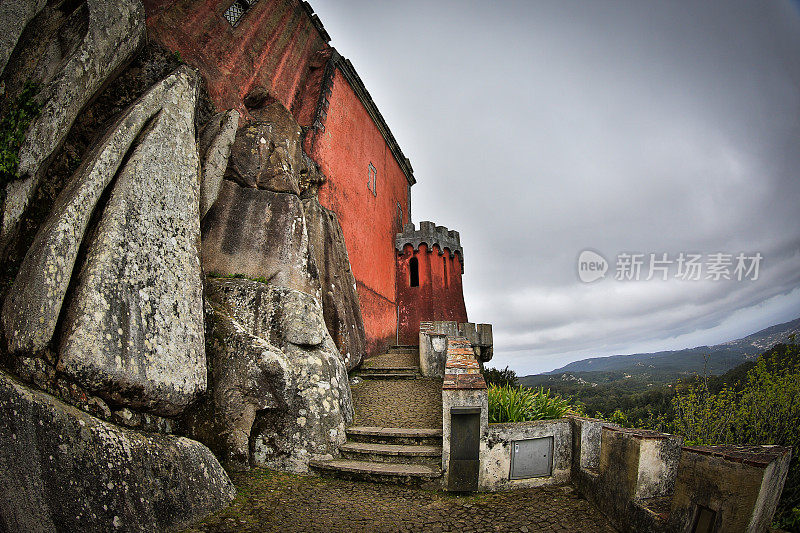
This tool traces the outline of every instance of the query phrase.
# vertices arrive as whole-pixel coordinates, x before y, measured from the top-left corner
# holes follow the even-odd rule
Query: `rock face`
[[[78,170],[69,185],[62,193],[48,219],[39,231],[21,266],[15,281],[3,306],[2,317],[5,334],[9,344],[9,351],[35,353],[45,348],[53,337],[81,243],[84,239],[91,216],[101,196],[111,182],[140,132],[167,101],[186,96],[196,81],[196,74],[184,66],[151,89],[123,115],[96,146],[91,156]]]
[[[199,241],[199,163],[194,134],[194,111],[199,75],[183,67],[158,114],[147,129],[140,134],[138,143],[118,177],[88,250],[77,288],[65,315],[58,368],[98,395],[114,402],[168,416],[178,414],[206,388],[206,366],[204,348],[201,273],[197,246]]]
[[[7,0],[0,3],[0,20],[3,21],[3,30],[0,34],[0,74],[2,74],[5,68],[9,58],[22,32],[27,25],[34,17],[46,4],[46,0]]]
[[[211,118],[200,132],[198,146],[202,167],[201,191],[200,200],[200,218],[202,219],[216,200],[228,162],[232,145],[235,139],[240,115],[237,110],[230,110],[218,114]]]
[[[233,469],[245,469],[254,464],[296,471],[306,471],[308,459],[331,457],[345,439],[344,428],[353,418],[352,403],[346,369],[325,327],[320,304],[316,299],[303,292],[242,279],[209,279],[207,285],[209,331],[207,348],[211,370],[210,394],[185,417],[189,435],[208,443],[225,461],[226,466]]]
[[[326,326],[342,356],[349,371],[360,364],[366,350],[366,342],[362,315],[341,227],[335,213],[321,206],[316,197],[303,199],[303,208],[308,228],[310,254],[318,270]]]
[[[260,278],[274,285],[287,287],[316,295],[319,289],[315,269],[309,260],[307,229],[300,199],[297,195],[243,187],[231,180],[224,180],[215,203],[204,218],[202,243],[203,265],[206,272],[223,275],[241,274],[252,279]]]
[[[127,62],[144,41],[146,32],[144,10],[140,0],[85,0],[88,11],[88,25],[82,41],[54,74],[42,80],[45,84],[40,97],[44,102],[41,112],[31,125],[19,152],[19,179],[7,185],[0,239],[3,246],[16,227],[34,192],[39,183],[49,157],[62,142],[80,111],[102,86],[109,76]],[[45,35],[41,39],[58,39],[58,35]],[[8,46],[3,42],[2,54]],[[33,42],[32,47],[37,48],[39,44]],[[8,23],[4,17],[3,26]],[[21,43],[27,47],[30,43]]]
[[[126,531],[162,531],[181,527],[227,505],[236,494],[225,472],[208,449],[199,443],[185,438],[149,434],[118,427],[95,418],[46,394],[28,389],[5,374],[0,373],[0,443],[0,526],[5,531]]]
[[[289,112],[279,103],[273,103],[263,108],[251,112],[259,121],[246,125],[238,131],[225,177],[245,187],[281,192],[300,194],[300,181],[309,171],[307,159],[303,157],[300,127]]]

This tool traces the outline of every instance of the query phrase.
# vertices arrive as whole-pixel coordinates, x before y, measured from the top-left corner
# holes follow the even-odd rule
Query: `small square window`
[[[369,162],[368,173],[368,188],[374,196],[377,196],[376,181],[377,171],[373,164]]]
[[[239,22],[244,15],[258,0],[235,0],[231,6],[225,11],[223,15],[228,22],[233,26],[237,26]]]

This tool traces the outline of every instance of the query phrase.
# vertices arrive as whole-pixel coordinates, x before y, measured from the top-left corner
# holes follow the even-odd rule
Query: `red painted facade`
[[[409,194],[409,182],[378,128],[340,69],[336,68],[333,76],[324,127],[313,130],[306,138],[306,151],[319,165],[327,180],[319,189],[319,203],[337,213],[344,234],[352,269],[356,280],[368,344],[368,353],[375,354],[396,343],[397,319],[395,283],[395,236],[408,220]],[[374,194],[371,188],[374,179]]]
[[[410,187],[414,182],[413,171],[351,64],[328,45],[328,35],[308,4],[299,0],[248,0],[249,7],[234,26],[223,15],[234,4],[233,0],[144,0],[150,37],[168,49],[180,53],[183,60],[201,70],[212,99],[218,109],[239,109],[244,123],[249,116],[243,99],[254,91],[263,89],[289,109],[305,131],[304,148],[327,178],[319,189],[319,203],[336,213],[342,228],[360,303],[367,340],[367,356],[375,355],[398,342],[416,344],[419,320],[466,320],[461,285],[460,253],[439,255],[438,248],[429,253],[412,252],[427,264],[425,288],[408,289],[407,272],[402,274],[403,258],[397,259],[395,237],[410,220]]]
[[[459,252],[451,253],[447,246],[441,252],[438,243],[429,248],[427,243],[421,243],[416,250],[412,244],[405,244],[401,253],[397,258],[396,281],[398,305],[398,330],[399,344],[414,345],[419,344],[419,327],[421,321],[455,321],[459,323],[468,322],[463,296],[461,256]],[[411,261],[416,258],[418,267],[418,286],[412,286]]]
[[[180,53],[182,59],[202,72],[212,99],[220,109],[237,109],[247,118],[247,112],[241,100],[253,89],[264,88],[287,108],[294,110],[302,106],[302,102],[295,101],[313,67],[316,52],[327,48],[328,37],[321,25],[310,16],[300,0],[258,1],[241,17],[235,27],[224,18],[224,13],[232,4],[233,0],[144,0],[150,37],[169,49]]]

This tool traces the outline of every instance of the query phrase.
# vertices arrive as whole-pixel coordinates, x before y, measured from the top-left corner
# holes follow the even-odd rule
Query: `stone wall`
[[[454,321],[424,321],[420,323],[418,336],[420,360],[420,372],[427,377],[442,377],[445,373],[445,369],[447,358],[448,337],[460,337],[468,341],[482,371],[482,364],[489,361],[493,354],[492,324],[459,323]]]
[[[479,485],[483,490],[501,490],[562,484],[568,483],[571,479],[573,427],[569,419],[562,419],[488,425],[486,439],[481,442],[481,473]],[[551,475],[521,479],[512,479],[511,473],[512,461],[512,450],[516,442],[552,437]]]
[[[698,524],[707,524],[711,531],[766,531],[774,513],[788,472],[791,450],[781,446],[683,446],[683,437],[647,430],[622,428],[606,421],[571,415],[563,419],[514,423],[488,424],[488,396],[474,345],[459,333],[468,332],[480,340],[479,328],[453,322],[423,322],[419,335],[421,367],[434,375],[441,364],[443,372],[443,489],[448,490],[504,490],[570,483],[595,504],[621,531],[632,532],[646,531],[665,532],[691,531]],[[552,437],[549,463],[542,469],[529,468],[521,474],[514,466],[514,455],[524,446],[549,445],[547,441],[531,442]],[[471,448],[463,443],[473,438],[479,439],[477,462],[458,455]],[[464,416],[477,416],[478,431],[455,419]]]

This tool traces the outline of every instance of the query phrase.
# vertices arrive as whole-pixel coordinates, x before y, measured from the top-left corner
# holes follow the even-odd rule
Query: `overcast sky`
[[[413,221],[429,220],[460,231],[465,258],[464,291],[470,321],[493,323],[496,367],[510,366],[519,375],[547,371],[585,357],[689,347],[731,340],[800,315],[800,3],[787,1],[494,1],[378,1],[314,0],[313,5],[340,53],[352,61],[415,170],[412,209]],[[701,282],[676,278],[678,263],[667,264],[667,282],[660,271],[648,282],[650,253],[674,262],[681,252],[701,254]],[[605,277],[587,284],[578,279],[578,255],[587,248],[602,255],[609,265]],[[645,254],[640,279],[616,280],[621,253]],[[730,281],[706,280],[715,253],[731,254]],[[736,255],[760,255],[759,271],[735,280]]]

